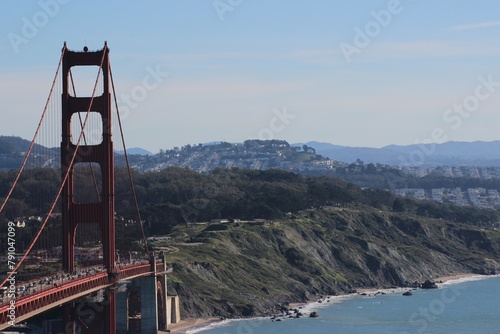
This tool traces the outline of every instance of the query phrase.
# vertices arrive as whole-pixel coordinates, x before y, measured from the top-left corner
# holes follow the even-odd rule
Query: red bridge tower
[[[63,177],[69,172],[61,194],[62,202],[63,245],[62,253],[63,257],[63,269],[70,273],[75,270],[74,253],[76,231],[79,224],[98,224],[100,228],[103,248],[103,261],[108,273],[110,281],[116,281],[115,254],[114,181],[114,161],[112,135],[109,57],[109,50],[106,43],[101,51],[89,52],[86,47],[83,52],[69,51],[64,44],[63,66],[62,119],[61,170]],[[102,178],[99,201],[94,203],[75,203],[74,165],[78,163],[99,163]],[[97,80],[102,80],[102,96],[78,97],[70,95],[70,74],[71,68],[77,66],[98,66],[102,76]],[[71,119],[74,114],[79,113],[86,115],[87,111],[100,114],[102,121],[102,143],[94,145],[86,145],[82,140],[78,141],[79,134],[72,134]],[[104,333],[116,333],[116,315],[115,292],[106,293],[108,299],[105,305],[104,316],[105,322]],[[66,312],[69,321],[76,321],[74,312]]]

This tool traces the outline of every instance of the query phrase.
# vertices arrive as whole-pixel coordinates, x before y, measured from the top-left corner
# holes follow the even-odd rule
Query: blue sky
[[[379,147],[390,144],[410,144],[424,142],[500,140],[500,2],[492,0],[477,1],[427,0],[356,1],[254,0],[100,1],[42,0],[38,1],[2,1],[0,11],[0,82],[3,110],[0,134],[32,138],[46,99],[64,40],[70,49],[81,50],[85,44],[92,50],[102,48],[104,41],[108,41],[115,84],[118,92],[127,147],[142,147],[153,152],[178,146],[214,141],[241,142],[249,138],[284,139],[290,142],[322,141],[341,145]],[[144,79],[153,79],[150,72],[157,72],[157,81],[147,81],[155,85],[144,94]]]

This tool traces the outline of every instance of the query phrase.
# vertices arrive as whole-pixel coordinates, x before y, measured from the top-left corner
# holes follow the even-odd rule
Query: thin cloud
[[[375,59],[430,59],[463,57],[476,56],[487,56],[500,55],[500,46],[478,40],[471,43],[463,41],[429,40],[422,40],[418,41],[409,41],[401,42],[381,43],[375,44],[368,50],[370,53],[370,58],[360,58],[360,61],[372,61]]]
[[[487,22],[483,22],[465,25],[461,25],[452,27],[448,30],[455,31],[461,31],[475,29],[491,27],[500,26],[500,21],[491,21]]]

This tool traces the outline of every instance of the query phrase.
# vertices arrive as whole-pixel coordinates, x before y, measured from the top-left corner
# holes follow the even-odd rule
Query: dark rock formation
[[[423,289],[429,289],[438,288],[437,284],[436,283],[429,280],[427,280],[419,286]]]

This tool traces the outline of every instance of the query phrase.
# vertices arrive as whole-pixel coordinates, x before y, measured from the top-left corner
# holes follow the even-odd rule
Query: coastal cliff
[[[326,207],[298,212],[283,219],[254,222],[234,222],[210,224],[194,224],[188,227],[176,226],[166,248],[156,244],[157,248],[172,251],[166,256],[174,272],[169,275],[169,292],[181,295],[183,317],[205,317],[212,316],[229,317],[252,316],[270,314],[293,302],[305,302],[326,295],[344,294],[359,288],[403,286],[413,286],[419,282],[456,273],[494,274],[500,272],[500,231],[493,229],[485,229],[461,223],[378,209],[363,205],[348,207]]]

